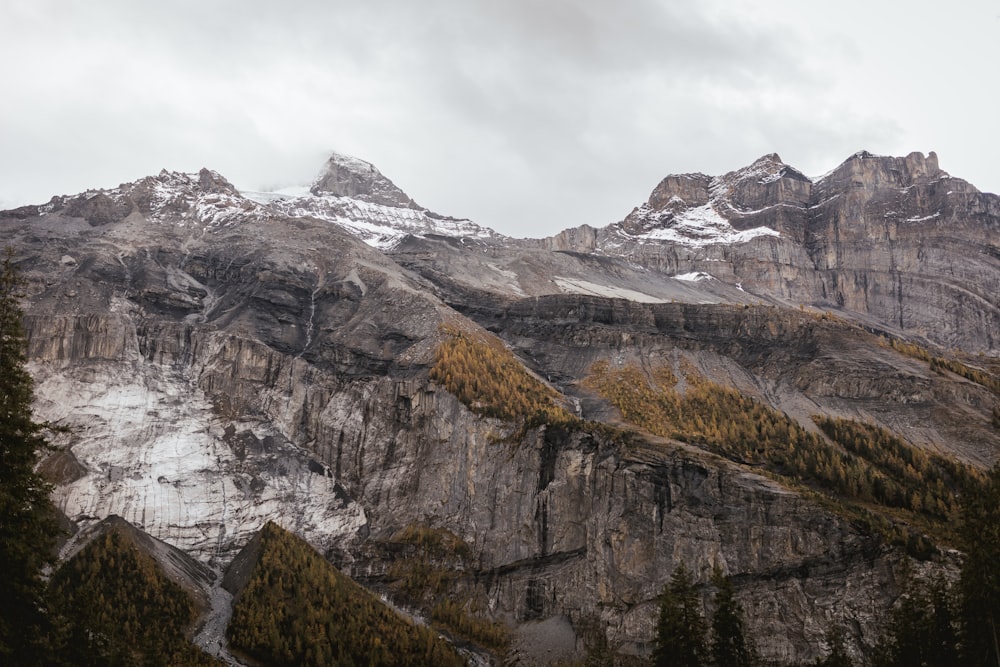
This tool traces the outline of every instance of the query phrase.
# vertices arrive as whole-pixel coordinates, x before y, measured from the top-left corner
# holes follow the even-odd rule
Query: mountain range
[[[668,175],[621,220],[600,228],[579,225],[542,239],[514,239],[482,226],[426,210],[364,160],[333,154],[310,186],[278,192],[241,192],[217,172],[168,173],[0,213],[0,229],[27,281],[26,324],[38,417],[68,427],[41,468],[53,482],[56,505],[80,531],[65,547],[67,557],[108,517],[116,516],[192,560],[189,588],[200,588],[202,645],[233,662],[220,627],[233,598],[220,592],[225,569],[270,521],[302,537],[346,574],[420,616],[456,600],[466,614],[508,629],[506,661],[526,665],[576,659],[602,645],[626,660],[650,655],[658,595],[681,562],[708,593],[713,568],[731,576],[761,656],[780,664],[801,664],[824,654],[830,628],[842,628],[852,653],[869,651],[906,570],[954,571],[951,496],[910,484],[888,455],[857,453],[835,424],[915,459],[922,483],[991,467],[1000,451],[1000,199],[940,170],[935,153],[890,157],[858,152],[822,178],[811,179],[773,154],[721,176]],[[901,492],[870,491],[861,477],[897,481]],[[475,659],[495,659],[501,650],[471,638]],[[412,583],[417,568],[434,573],[435,586]]]

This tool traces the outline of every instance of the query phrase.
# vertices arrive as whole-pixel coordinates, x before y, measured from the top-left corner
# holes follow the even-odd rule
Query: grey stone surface
[[[471,560],[448,594],[469,597],[492,617],[531,634],[545,622],[576,632],[579,652],[584,628],[597,628],[620,653],[645,655],[652,639],[657,595],[681,561],[694,571],[708,603],[711,568],[732,574],[762,654],[782,664],[809,662],[819,655],[828,629],[844,627],[856,655],[871,647],[881,617],[898,593],[897,574],[905,556],[813,502],[742,465],[727,462],[690,445],[640,435],[624,445],[597,431],[534,430],[515,438],[513,426],[474,415],[427,376],[444,324],[493,333],[587,418],[617,425],[618,414],[581,384],[592,362],[690,365],[710,379],[736,387],[809,426],[814,413],[865,419],[894,429],[912,442],[984,466],[998,459],[1000,435],[988,422],[997,398],[982,387],[895,352],[877,334],[891,332],[993,354],[997,349],[998,200],[940,172],[935,157],[915,154],[903,159],[858,155],[815,184],[771,155],[725,177],[668,177],[626,222],[603,229],[579,228],[542,241],[411,234],[387,255],[363,243],[336,224],[244,198],[217,174],[162,174],[106,191],[90,192],[0,214],[0,226],[29,282],[26,320],[40,416],[77,428],[64,442],[73,457],[55,492],[62,511],[85,527],[115,513],[204,562],[226,563],[269,518],[303,535],[356,578],[373,582],[391,563],[375,546],[415,522],[447,529],[470,545]],[[776,231],[736,243],[688,245],[644,238],[697,208],[727,236],[763,228]]]

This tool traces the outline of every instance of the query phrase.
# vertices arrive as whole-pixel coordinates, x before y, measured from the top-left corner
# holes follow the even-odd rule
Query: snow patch
[[[291,217],[306,217],[336,224],[369,245],[383,251],[390,251],[409,235],[422,236],[433,234],[457,238],[487,239],[501,237],[496,232],[464,219],[442,218],[429,214],[427,210],[382,205],[350,197],[331,195],[294,194],[294,190],[286,193],[247,193],[256,201],[262,202],[275,211]]]
[[[567,293],[585,294],[610,298],[619,298],[642,303],[665,303],[665,300],[637,291],[625,288],[602,285],[583,280],[556,276],[552,280],[560,289]]]
[[[301,197],[310,195],[309,186],[293,186],[270,191],[240,190],[240,194],[244,197],[260,204],[266,205],[276,201]]]
[[[710,203],[679,213],[662,222],[662,226],[657,226],[644,233],[633,235],[637,239],[645,241],[671,242],[690,247],[701,247],[718,244],[735,244],[744,243],[761,236],[780,236],[779,232],[764,226],[742,231],[736,230]]]
[[[715,279],[713,276],[707,273],[698,271],[700,272],[690,272],[671,276],[673,279],[692,282],[699,282],[705,280]]]

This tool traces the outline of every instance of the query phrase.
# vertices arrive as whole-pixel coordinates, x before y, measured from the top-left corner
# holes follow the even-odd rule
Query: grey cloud
[[[943,122],[929,135],[931,109],[954,111],[954,96],[924,94],[917,76],[897,69],[893,81],[907,85],[906,114],[872,82],[881,70],[867,62],[915,48],[906,30],[886,31],[886,44],[871,47],[881,33],[867,23],[893,20],[854,0],[817,10],[818,20],[799,4],[782,0],[748,13],[742,6],[716,2],[532,0],[456,0],[275,3],[267,0],[141,3],[119,0],[83,4],[64,0],[9,0],[0,11],[0,58],[18,65],[0,73],[9,101],[0,106],[0,199],[11,201],[119,182],[161,169],[212,167],[243,186],[285,185],[310,179],[328,148],[353,153],[375,163],[419,202],[447,214],[464,215],[512,234],[539,235],[578,223],[603,224],[619,219],[669,171],[722,173],[773,150],[804,170],[827,170],[858,148],[899,153],[943,147],[908,145],[922,133],[948,144],[968,136],[969,129]],[[982,102],[964,114],[979,128],[992,125]],[[926,72],[961,73],[961,68],[934,70],[934,61],[916,51]],[[916,4],[906,21],[925,10]],[[989,48],[977,42],[984,63]]]

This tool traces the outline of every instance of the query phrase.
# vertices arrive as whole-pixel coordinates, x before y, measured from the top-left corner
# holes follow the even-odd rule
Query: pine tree
[[[979,493],[967,494],[964,504],[961,531],[966,553],[961,574],[963,649],[965,662],[974,667],[1000,667],[1000,556],[1000,465],[996,465],[990,472]]]
[[[939,579],[929,583],[919,580],[911,581],[891,612],[885,635],[876,649],[873,665],[877,667],[908,667],[912,665],[924,665],[928,667],[948,667],[958,664],[958,641],[955,625],[955,610],[956,604],[953,593],[944,580]]]
[[[656,645],[653,656],[655,667],[699,667],[708,653],[705,642],[706,629],[699,598],[690,574],[682,563],[675,571],[660,597],[659,616],[657,626]]]
[[[44,584],[41,578],[42,567],[54,561],[54,546],[57,530],[55,515],[49,496],[50,488],[34,470],[38,455],[47,445],[44,435],[45,425],[34,421],[32,414],[33,382],[26,369],[26,343],[20,299],[21,282],[13,262],[13,252],[8,249],[0,277],[0,574],[0,663],[25,665],[33,664],[42,652],[47,617],[44,600]]]
[[[715,597],[715,610],[712,617],[712,634],[711,653],[716,667],[750,667],[754,662],[753,652],[748,645],[745,637],[741,606],[735,598],[734,588],[730,579],[722,575],[722,571],[717,569],[713,576],[713,581],[718,590]]]

